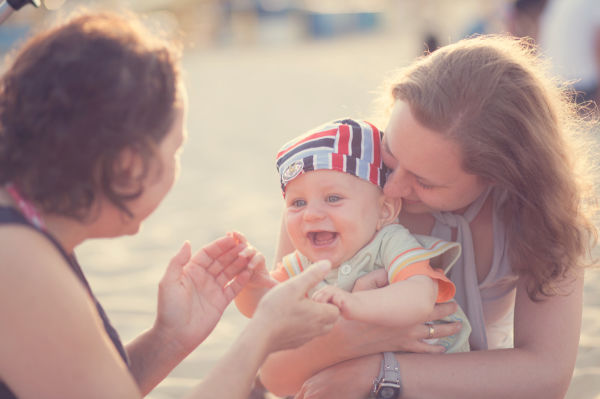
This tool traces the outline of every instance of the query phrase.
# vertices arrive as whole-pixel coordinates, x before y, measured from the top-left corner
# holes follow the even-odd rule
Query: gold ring
[[[429,325],[428,339],[432,339],[435,332],[434,326],[433,325]]]

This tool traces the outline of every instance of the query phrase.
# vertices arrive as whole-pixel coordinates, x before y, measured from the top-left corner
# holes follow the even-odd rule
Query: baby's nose
[[[307,220],[314,220],[319,219],[324,217],[325,213],[322,206],[317,204],[312,203],[308,203],[304,211],[304,219]]]

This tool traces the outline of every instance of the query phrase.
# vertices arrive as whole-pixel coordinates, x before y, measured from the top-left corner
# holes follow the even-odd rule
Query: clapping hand
[[[191,351],[208,336],[221,317],[226,307],[250,279],[251,272],[248,268],[249,264],[254,258],[239,255],[247,246],[245,242],[239,240],[232,233],[205,246],[193,255],[189,242],[185,242],[181,249],[172,259],[159,285],[157,320],[154,328],[180,345],[184,351]]]

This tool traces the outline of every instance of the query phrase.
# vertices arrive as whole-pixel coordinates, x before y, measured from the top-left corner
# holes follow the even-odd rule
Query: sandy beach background
[[[228,33],[238,39],[233,45],[224,46],[188,45],[182,62],[190,101],[188,121],[189,136],[182,159],[182,171],[179,181],[160,207],[146,222],[138,236],[85,243],[77,253],[94,290],[123,339],[127,342],[152,325],[155,313],[157,285],[169,260],[186,239],[195,249],[231,230],[241,231],[272,263],[282,203],[273,157],[282,143],[316,125],[343,116],[370,118],[374,110],[373,102],[384,77],[389,71],[407,64],[422,51],[422,33],[410,19],[404,18],[386,29],[363,35],[351,34],[323,40],[296,40],[299,32],[274,23],[257,28],[244,24]],[[600,399],[600,272],[589,270],[586,276],[583,321],[578,361],[567,399]],[[203,377],[248,321],[231,305],[210,337],[179,366],[148,397],[155,399],[178,398]],[[446,6],[435,28],[444,30],[444,21],[453,21],[456,27],[470,16],[457,8]],[[390,11],[410,16],[411,2]],[[418,27],[426,26],[427,19],[420,19]]]

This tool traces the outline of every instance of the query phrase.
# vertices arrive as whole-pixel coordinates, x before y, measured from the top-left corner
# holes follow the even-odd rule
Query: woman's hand
[[[373,381],[378,375],[382,358],[382,354],[375,354],[342,362],[327,368],[316,374],[306,381],[296,395],[294,399],[326,399],[331,398],[362,399],[366,398],[371,390]]]
[[[364,325],[364,332],[363,337],[371,337],[375,340],[379,340],[383,339],[394,346],[381,351],[401,351],[419,353],[439,353],[444,351],[444,347],[440,345],[435,345],[423,342],[424,339],[433,338],[441,338],[453,335],[459,332],[461,327],[460,323],[449,323],[447,324],[436,324],[433,335],[429,336],[430,327],[423,324],[419,324],[399,329],[393,329],[393,335],[387,337],[386,328],[373,325]],[[354,285],[353,292],[381,288],[388,285],[388,277],[385,269],[378,269],[358,279]],[[435,305],[434,309],[427,319],[427,321],[432,321],[441,319],[452,314],[457,311],[457,307],[456,303],[443,303]],[[363,342],[368,345],[372,341],[366,340]]]
[[[251,258],[238,255],[247,245],[229,235],[211,242],[192,256],[190,244],[186,242],[177,255],[173,257],[159,285],[157,317],[154,328],[180,345],[183,351],[191,351],[210,334],[226,307],[248,281],[251,272],[246,269]]]
[[[348,352],[346,356],[342,355],[343,360],[359,356],[387,351],[399,352],[428,353],[444,353],[444,347],[440,345],[430,344],[422,341],[428,338],[440,338],[453,335],[460,331],[461,323],[436,324],[433,336],[429,336],[430,327],[422,323],[401,328],[393,328],[362,322],[347,320],[342,320],[343,326],[334,329],[337,338],[331,339],[343,347],[338,349],[345,352],[352,348],[352,352]],[[454,303],[448,303],[436,304],[432,312],[426,320],[436,320],[450,315],[456,311],[458,306]]]
[[[292,394],[299,391],[303,383],[327,368],[343,362],[387,351],[397,352],[401,351],[421,353],[440,353],[445,350],[443,346],[430,344],[422,341],[429,337],[429,326],[418,324],[402,328],[392,328],[340,318],[330,333],[314,340],[293,351],[285,351],[270,355],[261,370],[261,380],[270,391],[280,396]],[[455,312],[457,304],[452,303],[437,304],[427,319],[433,320],[442,318]],[[439,338],[456,334],[460,329],[460,323],[436,325],[433,338]]]
[[[294,399],[323,399],[332,398],[363,399],[367,397],[373,381],[378,374],[382,358],[381,354],[377,353],[344,361],[323,369],[306,380],[296,395]],[[440,345],[433,345],[422,341],[428,338],[439,338],[455,334],[460,330],[460,323],[452,323],[448,324],[436,324],[434,335],[429,337],[429,326],[420,324],[400,329],[385,328],[361,324],[365,327],[364,342],[359,343],[374,346],[383,344],[389,347],[384,351],[401,351],[419,353],[440,353],[444,351],[444,347]],[[434,320],[442,318],[455,312],[457,307],[456,303],[444,303],[436,305],[428,320]],[[375,341],[368,341],[371,337]]]
[[[269,347],[271,352],[298,347],[315,337],[326,333],[330,331],[339,318],[339,310],[335,305],[319,303],[307,298],[307,292],[326,276],[332,265],[327,261],[321,261],[315,263],[301,274],[271,289],[260,301],[252,319],[252,323],[259,323],[263,326],[265,333],[269,335]]]
[[[197,388],[193,397],[204,398],[247,398],[258,369],[268,355],[273,351],[294,347],[302,344],[312,338],[329,330],[338,318],[339,314],[335,306],[316,303],[306,297],[307,291],[323,279],[330,269],[329,262],[318,262],[300,275],[289,280],[273,289],[262,298],[253,317],[239,336],[232,344],[227,352]]]

